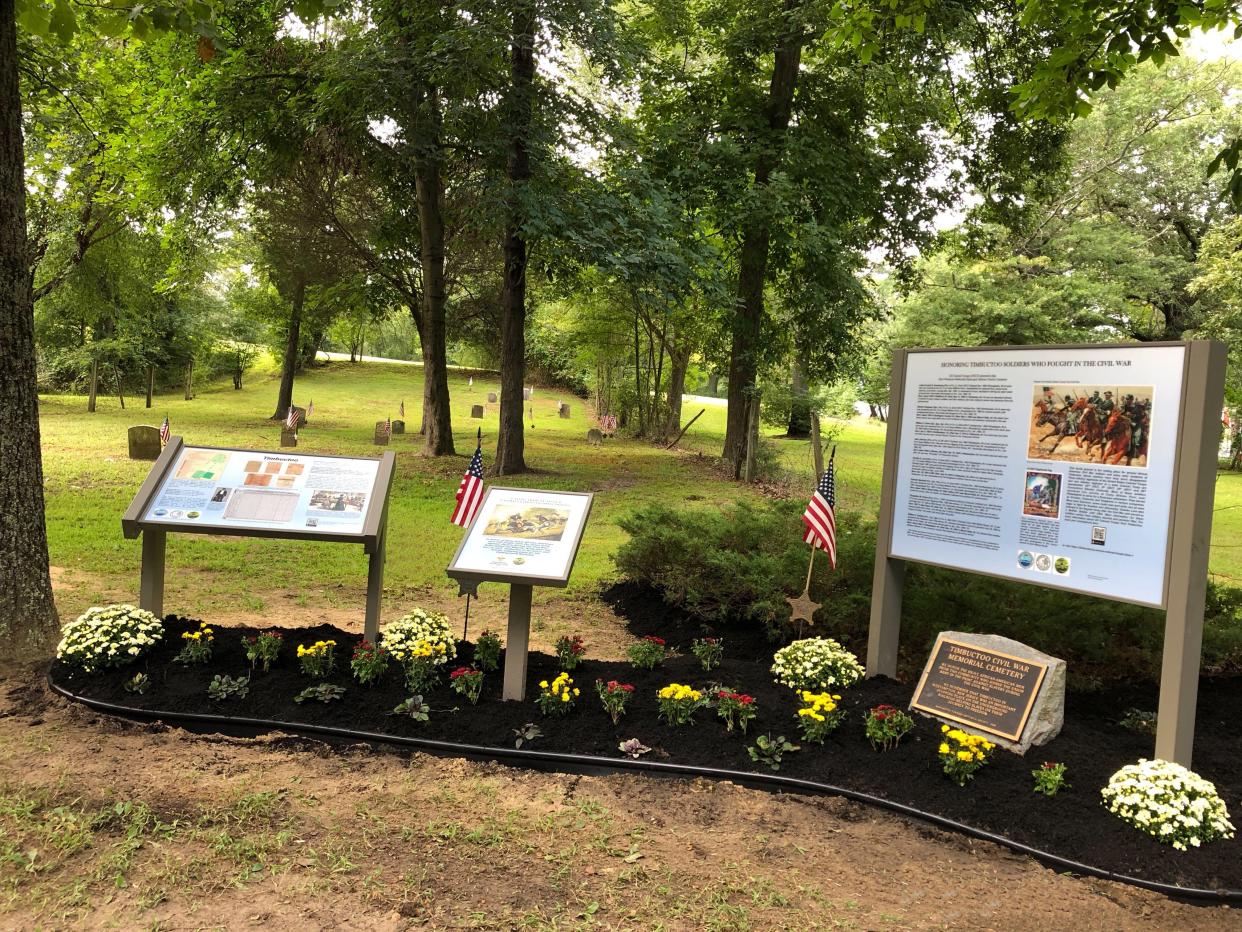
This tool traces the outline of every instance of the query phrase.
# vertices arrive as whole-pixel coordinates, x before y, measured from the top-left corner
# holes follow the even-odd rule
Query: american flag
[[[165,444],[169,441],[171,434],[169,420],[167,416],[164,419],[159,432],[162,445]]]
[[[292,430],[296,429],[298,422],[298,416],[295,406],[290,405],[285,423],[287,429]]]
[[[314,409],[313,400],[310,400],[306,410],[308,418],[314,415]]]
[[[386,418],[385,431],[390,438],[392,434],[392,422],[391,418]]]
[[[456,495],[457,503],[450,522],[463,527],[468,526],[475,515],[481,503],[483,495],[483,478],[481,444],[481,433],[478,445],[463,476]]]
[[[399,417],[404,419],[405,415],[404,402],[402,399],[399,405]]]
[[[831,457],[827,469],[823,475],[802,517],[803,522],[807,529],[804,535],[804,541],[816,548],[825,550],[829,557],[832,568],[836,568],[835,487],[834,457]]]

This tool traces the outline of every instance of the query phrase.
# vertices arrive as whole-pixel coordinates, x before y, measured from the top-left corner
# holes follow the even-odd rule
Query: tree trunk
[[[523,392],[525,368],[525,306],[527,247],[522,230],[522,215],[518,193],[531,177],[528,137],[532,120],[535,69],[534,38],[536,20],[533,0],[519,0],[514,4],[511,55],[511,84],[506,108],[511,135],[506,166],[506,175],[509,187],[504,247],[504,276],[501,313],[501,407],[495,469],[496,475],[508,475],[525,471],[524,451]]]
[[[728,392],[728,411],[723,456],[732,466],[734,477],[739,477],[746,458],[752,402],[755,396],[764,305],[764,291],[771,234],[771,221],[762,202],[772,174],[779,166],[782,145],[790,120],[804,36],[794,23],[790,23],[776,50],[772,76],[766,105],[768,134],[757,142],[752,199],[760,204],[745,221],[742,234],[736,309],[733,322]],[[800,4],[800,0],[785,0],[786,22]]]
[[[151,408],[153,404],[154,385],[155,375],[155,365],[148,365],[145,405],[147,409]]]
[[[121,410],[125,410],[125,401],[123,393],[122,373],[118,368],[113,371],[115,371],[118,397]]]
[[[708,395],[713,397],[717,396],[719,389],[719,380],[720,376],[718,370],[712,370],[708,376],[706,391]]]
[[[664,435],[665,439],[676,434],[680,430],[682,414],[682,406],[686,375],[689,363],[689,350],[669,349],[671,362],[669,373],[668,404],[668,415]]]
[[[0,650],[0,658],[23,661],[48,654],[59,630],[49,573],[39,421],[31,270],[28,263],[23,143],[18,78],[14,0],[0,0],[0,503]]]
[[[193,399],[193,380],[194,360],[192,356],[187,360],[185,371],[184,386],[184,400],[189,401]]]
[[[802,368],[799,363],[795,360],[791,368],[791,405],[787,431],[787,436],[794,438],[804,438],[810,435],[811,428],[811,410],[807,390],[807,383]]]
[[[455,454],[451,423],[450,397],[448,384],[446,334],[445,231],[442,206],[443,192],[440,127],[440,106],[437,88],[429,87],[424,89],[414,130],[416,195],[420,226],[420,255],[423,275],[422,304],[424,325],[421,329],[424,380],[423,421],[424,451],[433,456]]]
[[[99,364],[97,359],[93,359],[91,365],[89,380],[88,400],[87,413],[94,413],[96,409],[99,374]]]
[[[300,278],[295,281],[291,305],[291,313],[282,365],[281,379],[276,407],[271,420],[282,420],[286,418],[293,403],[293,394],[295,370],[297,366],[301,324],[306,287],[304,281]]]

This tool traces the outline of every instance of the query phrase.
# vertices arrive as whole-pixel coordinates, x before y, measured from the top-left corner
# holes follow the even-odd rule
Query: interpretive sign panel
[[[1158,607],[1166,605],[1170,529],[1186,355],[1186,346],[1106,346],[912,351],[906,356],[889,555]]]
[[[941,637],[937,642],[911,703],[911,707],[1011,741],[1019,741],[1047,670],[1046,664]]]
[[[474,520],[447,570],[449,577],[562,587],[567,584],[592,502],[592,494],[493,487],[488,488]]]
[[[373,459],[192,447],[183,447],[141,516],[144,524],[159,524],[175,530],[209,529],[224,533],[244,533],[248,530],[298,531],[305,535],[361,534],[375,499],[380,460]]]

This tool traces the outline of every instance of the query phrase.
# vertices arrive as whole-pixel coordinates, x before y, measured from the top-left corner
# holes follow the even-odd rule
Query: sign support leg
[[[905,561],[890,557],[897,466],[901,421],[901,401],[903,397],[907,354],[906,350],[895,350],[890,383],[890,397],[898,402],[889,408],[890,414],[886,427],[885,453],[881,484],[881,496],[879,509],[866,668],[866,677],[885,676],[896,679],[905,568]]]
[[[1156,757],[1191,767],[1194,734],[1217,459],[1217,441],[1227,353],[1222,344],[1194,340],[1189,344],[1186,363],[1187,377],[1183,406],[1185,421],[1180,439],[1173,512],[1174,527],[1170,545],[1169,579],[1155,753]]]
[[[151,612],[159,618],[163,618],[163,598],[166,545],[166,531],[147,529],[142,532],[140,592],[140,607]]]
[[[510,587],[510,591],[503,688],[503,699],[507,701],[522,701],[525,696],[526,676],[527,672],[530,622],[533,586],[514,583]]]
[[[377,644],[379,621],[382,602],[384,565],[386,557],[386,532],[380,535],[375,550],[369,555],[367,594],[364,630],[364,636],[372,645]]]

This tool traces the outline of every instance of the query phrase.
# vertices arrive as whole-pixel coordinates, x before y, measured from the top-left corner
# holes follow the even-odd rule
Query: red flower
[[[610,680],[605,684],[608,692],[614,692],[621,691],[631,693],[634,691],[634,686],[630,684],[621,683],[615,680]]]
[[[450,675],[450,679],[455,679],[464,676],[470,676],[478,674],[479,672],[471,667],[463,666],[452,671]]]
[[[644,640],[656,644],[660,646],[665,646],[666,643],[664,639],[657,636],[645,636]]]

